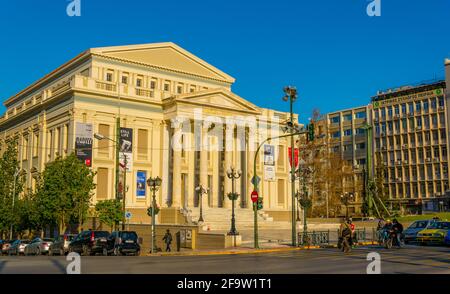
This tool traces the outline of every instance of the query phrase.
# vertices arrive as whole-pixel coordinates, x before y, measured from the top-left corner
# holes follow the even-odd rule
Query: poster
[[[139,171],[137,172],[136,183],[136,197],[139,198],[145,198],[146,196],[146,172],[144,171]]]
[[[133,129],[129,128],[121,128],[120,131],[120,138],[119,142],[120,146],[119,161],[121,166],[125,166],[125,157],[127,162],[126,167],[127,172],[130,172],[132,170],[133,162],[132,149],[133,151]]]
[[[275,164],[275,146],[273,145],[264,145],[264,165],[274,166]]]
[[[83,162],[87,167],[92,167],[92,155],[93,133],[93,128],[92,124],[78,122],[76,123],[75,144],[75,151],[77,158]]]
[[[275,168],[274,166],[266,165],[268,166],[264,166],[264,180],[267,181],[274,181],[276,180],[275,173]]]

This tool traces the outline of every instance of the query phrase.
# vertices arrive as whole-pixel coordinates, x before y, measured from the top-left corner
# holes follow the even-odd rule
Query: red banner
[[[296,148],[294,150],[294,157],[295,167],[296,169],[299,163],[299,150],[300,149]],[[291,168],[292,166],[292,153],[291,149],[293,148],[289,147],[288,150],[289,161]]]

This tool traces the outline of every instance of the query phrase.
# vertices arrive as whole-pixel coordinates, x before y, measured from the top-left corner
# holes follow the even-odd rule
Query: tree
[[[12,223],[16,228],[18,219],[15,217],[16,205],[13,206],[13,196],[15,204],[23,190],[24,177],[22,173],[20,173],[17,147],[17,141],[13,140],[3,144],[0,146],[2,153],[0,160],[0,231],[3,232],[9,230]]]
[[[111,199],[109,200],[105,200],[97,202],[95,206],[95,210],[99,218],[100,222],[106,224],[110,226],[112,231],[114,225],[119,223],[122,219],[122,206],[120,201],[115,199]]]
[[[85,220],[87,216],[90,203],[93,195],[93,191],[95,187],[94,180],[95,172],[82,163],[73,153],[65,158],[60,157],[53,161],[47,164],[39,182],[35,199],[37,208],[39,212],[39,223],[47,225],[58,225],[60,232],[64,231],[67,224],[74,223],[81,225]]]

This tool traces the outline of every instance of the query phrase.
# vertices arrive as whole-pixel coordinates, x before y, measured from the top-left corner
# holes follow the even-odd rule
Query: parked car
[[[421,245],[430,244],[445,244],[445,240],[450,232],[450,222],[446,221],[438,221],[432,223],[425,229],[421,231],[417,234],[417,243],[418,241]]]
[[[435,222],[432,220],[419,220],[415,221],[405,230],[403,232],[405,244],[416,241],[417,235],[419,232],[425,229],[433,222]]]
[[[9,248],[15,240],[8,240],[6,241],[5,241],[2,247],[1,254],[3,255],[7,255],[8,253]]]
[[[112,254],[117,256],[120,255],[127,255],[131,254],[136,256],[140,256],[140,248],[138,236],[136,232],[132,231],[113,231],[107,241],[107,246],[108,254]]]
[[[4,240],[0,240],[0,256],[1,254],[1,253],[3,245],[6,241]]]
[[[53,239],[49,238],[46,238],[42,239],[38,237],[38,238],[33,239],[29,245],[25,247],[24,255],[35,255],[48,254],[50,245],[53,243]]]
[[[49,250],[49,255],[65,255],[69,250],[69,246],[70,242],[74,239],[76,235],[74,234],[65,234],[57,237],[54,242],[50,245]]]
[[[75,252],[86,256],[89,255],[94,255],[98,253],[102,253],[103,255],[107,255],[107,240],[110,234],[109,232],[105,231],[101,231],[87,230],[89,231],[84,231],[79,234],[73,239],[69,245],[69,252]]]
[[[17,255],[24,254],[24,250],[29,243],[30,245],[30,240],[22,240],[18,239],[12,243],[8,250],[8,255]]]

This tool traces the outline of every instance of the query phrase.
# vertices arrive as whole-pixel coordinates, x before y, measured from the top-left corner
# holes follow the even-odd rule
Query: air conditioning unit
[[[398,181],[396,182],[401,182],[402,181],[402,177],[401,179],[400,177],[396,179]]]
[[[404,159],[403,164],[407,164],[406,165],[409,163],[407,162],[409,161],[405,160]]]
[[[401,165],[402,161],[400,160],[398,160],[397,163],[399,165]]]
[[[418,126],[417,125],[416,130],[421,130],[423,128],[420,126]]]
[[[428,162],[431,162],[432,159],[430,158],[426,158],[427,163]]]

